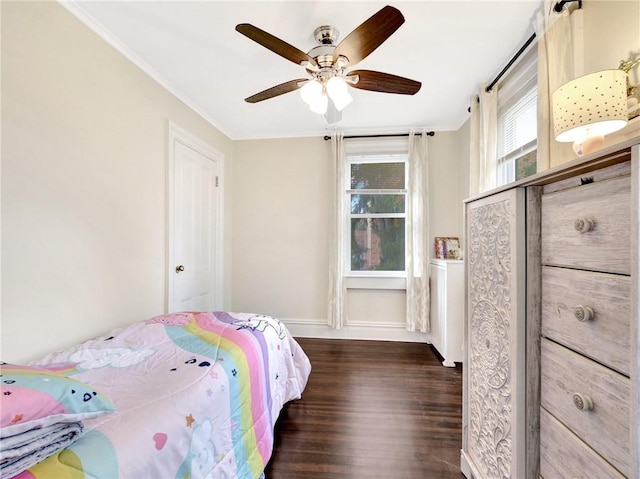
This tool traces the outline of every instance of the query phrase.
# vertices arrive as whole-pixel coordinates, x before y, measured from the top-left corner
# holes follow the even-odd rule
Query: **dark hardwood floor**
[[[282,412],[277,425],[275,451],[265,472],[267,479],[377,479],[459,479],[464,477],[460,472],[461,427],[462,367],[444,368],[435,352],[429,345],[416,343],[314,339],[300,338],[299,342],[309,357],[313,370],[301,400],[289,403]]]

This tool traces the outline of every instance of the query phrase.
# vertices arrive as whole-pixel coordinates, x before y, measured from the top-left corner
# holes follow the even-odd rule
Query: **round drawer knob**
[[[589,218],[583,217],[575,219],[574,226],[577,231],[581,233],[586,233],[591,231],[594,229],[595,225],[594,221]]]
[[[574,308],[574,315],[577,320],[583,322],[589,321],[593,320],[595,316],[595,312],[591,307],[579,305]]]
[[[573,402],[577,409],[584,411],[589,411],[593,410],[593,402],[589,396],[578,393],[573,394]]]

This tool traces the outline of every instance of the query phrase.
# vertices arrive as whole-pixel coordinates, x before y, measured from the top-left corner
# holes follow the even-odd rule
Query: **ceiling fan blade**
[[[238,24],[235,28],[238,32],[288,60],[299,65],[303,62],[306,61],[316,66],[314,59],[304,52],[263,30],[250,24]]]
[[[341,55],[349,59],[349,65],[352,66],[361,61],[377,48],[401,26],[405,21],[403,16],[399,10],[390,6],[386,6],[364,22],[354,30],[338,44],[332,55],[335,63]]]
[[[298,79],[289,81],[275,86],[246,98],[245,101],[249,103],[255,103],[275,97],[299,89],[301,84],[308,81],[307,77],[306,78]]]
[[[357,75],[360,79],[355,83],[348,82],[348,85],[359,89],[389,93],[413,95],[419,91],[421,87],[421,82],[390,74],[375,71],[365,70],[356,70],[348,72],[348,78]]]

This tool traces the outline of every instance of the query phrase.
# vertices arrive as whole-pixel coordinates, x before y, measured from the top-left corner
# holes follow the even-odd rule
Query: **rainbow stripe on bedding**
[[[156,478],[195,479],[260,478],[271,456],[274,443],[274,428],[282,406],[288,401],[300,398],[311,369],[308,358],[283,324],[269,316],[241,313],[214,312],[210,313],[178,313],[159,316],[44,358],[36,364],[78,379],[103,392],[116,405],[116,413],[85,421],[86,433],[74,444],[17,476],[21,479]]]

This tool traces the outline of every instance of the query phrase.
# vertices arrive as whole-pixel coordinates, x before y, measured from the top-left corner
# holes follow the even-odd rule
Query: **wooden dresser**
[[[466,288],[462,471],[469,479],[518,478],[571,479],[640,478],[638,439],[639,428],[638,327],[638,243],[640,142],[635,140],[553,169],[466,202]]]

